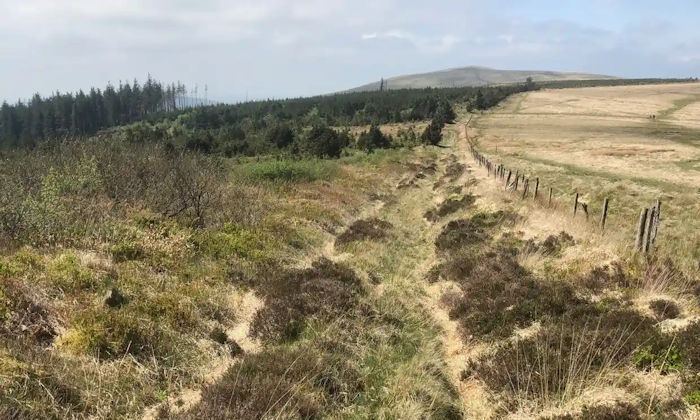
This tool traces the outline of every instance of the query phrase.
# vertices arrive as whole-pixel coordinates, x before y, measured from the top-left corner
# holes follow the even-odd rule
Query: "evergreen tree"
[[[444,126],[444,123],[436,119],[434,119],[425,129],[421,136],[421,141],[426,144],[431,145],[438,145],[442,140],[442,130]]]
[[[358,149],[365,150],[370,152],[375,149],[382,148],[389,148],[392,144],[390,137],[384,135],[381,131],[376,125],[372,125],[368,131],[364,132],[359,136],[356,144]]]

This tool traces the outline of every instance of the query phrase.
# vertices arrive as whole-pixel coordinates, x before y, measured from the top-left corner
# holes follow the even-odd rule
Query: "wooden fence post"
[[[573,212],[574,217],[576,216],[578,205],[579,198],[579,194],[578,191],[575,195],[574,207]]]
[[[643,246],[644,234],[646,223],[647,215],[649,210],[645,208],[640,211],[640,215],[637,228],[636,239],[635,246],[638,251],[642,251]]]
[[[536,180],[534,194],[534,199],[536,200],[538,195],[539,183],[539,177],[537,177]]]
[[[655,216],[653,234],[651,238],[652,244],[654,244],[658,231],[660,220],[661,200],[659,199],[656,204],[655,209]]]
[[[512,176],[512,172],[513,171],[509,170],[505,185],[506,190],[507,190]]]
[[[654,206],[649,209],[649,214],[647,224],[644,246],[644,252],[647,253],[650,251],[651,247],[653,231],[655,220],[656,207]]]
[[[527,195],[529,187],[529,179],[528,179],[524,181],[524,186],[523,190],[522,199],[525,199]]]
[[[604,231],[607,215],[609,203],[609,198],[605,198],[601,217],[600,224],[601,231]]]
[[[548,203],[548,207],[551,207],[552,197],[553,193],[553,189],[551,186],[549,189],[549,196]]]
[[[518,190],[518,186],[520,177],[519,172],[516,171],[516,175],[514,185],[515,192],[516,191]]]

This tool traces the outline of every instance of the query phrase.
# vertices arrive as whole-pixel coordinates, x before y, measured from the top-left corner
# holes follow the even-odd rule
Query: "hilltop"
[[[568,80],[601,80],[618,79],[614,76],[588,73],[552,71],[520,70],[502,70],[476,66],[468,66],[431,72],[393,77],[385,80],[389,89],[421,88],[432,87],[438,88],[476,86],[482,86],[494,84],[504,84],[522,82],[529,76],[536,82]],[[351,89],[350,92],[355,92],[379,90],[381,81],[377,81]]]

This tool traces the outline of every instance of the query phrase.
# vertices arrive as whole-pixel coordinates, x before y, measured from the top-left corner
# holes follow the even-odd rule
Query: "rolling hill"
[[[420,88],[433,87],[439,88],[450,87],[481,86],[493,84],[504,84],[524,81],[528,77],[532,77],[534,81],[577,80],[612,79],[618,78],[614,76],[586,73],[550,71],[518,70],[502,70],[476,66],[467,67],[457,68],[425,73],[393,77],[385,80],[388,89]],[[350,92],[355,92],[379,90],[381,82],[377,81],[351,89]]]

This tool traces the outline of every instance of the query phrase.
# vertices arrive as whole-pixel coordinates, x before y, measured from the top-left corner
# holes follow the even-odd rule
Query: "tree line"
[[[103,129],[139,121],[154,115],[176,112],[206,103],[197,97],[197,88],[191,93],[183,83],[162,84],[149,76],[145,83],[141,84],[137,81],[121,83],[116,87],[109,83],[104,90],[91,88],[87,94],[81,90],[76,93],[64,93],[56,92],[47,98],[36,94],[28,101],[19,101],[13,106],[4,101],[0,107],[0,146],[33,145],[45,139],[49,139],[92,135]]]
[[[619,79],[596,81],[571,81],[536,83],[529,79],[523,83],[483,87],[409,89],[346,93],[313,97],[255,101],[236,104],[207,105],[198,98],[197,91],[189,92],[182,83],[164,84],[149,77],[145,83],[120,83],[118,87],[109,85],[103,90],[93,88],[87,93],[56,93],[46,99],[37,94],[30,101],[13,104],[3,103],[0,109],[0,148],[20,146],[33,147],[46,140],[91,136],[101,131],[128,137],[134,140],[166,140],[174,145],[212,153],[224,153],[228,155],[247,155],[264,153],[297,145],[294,139],[308,133],[309,128],[388,124],[430,120],[432,125],[421,137],[424,142],[435,144],[445,122],[452,121],[446,109],[450,103],[464,103],[469,111],[488,109],[512,94],[544,87],[553,88],[688,81],[684,79]]]

